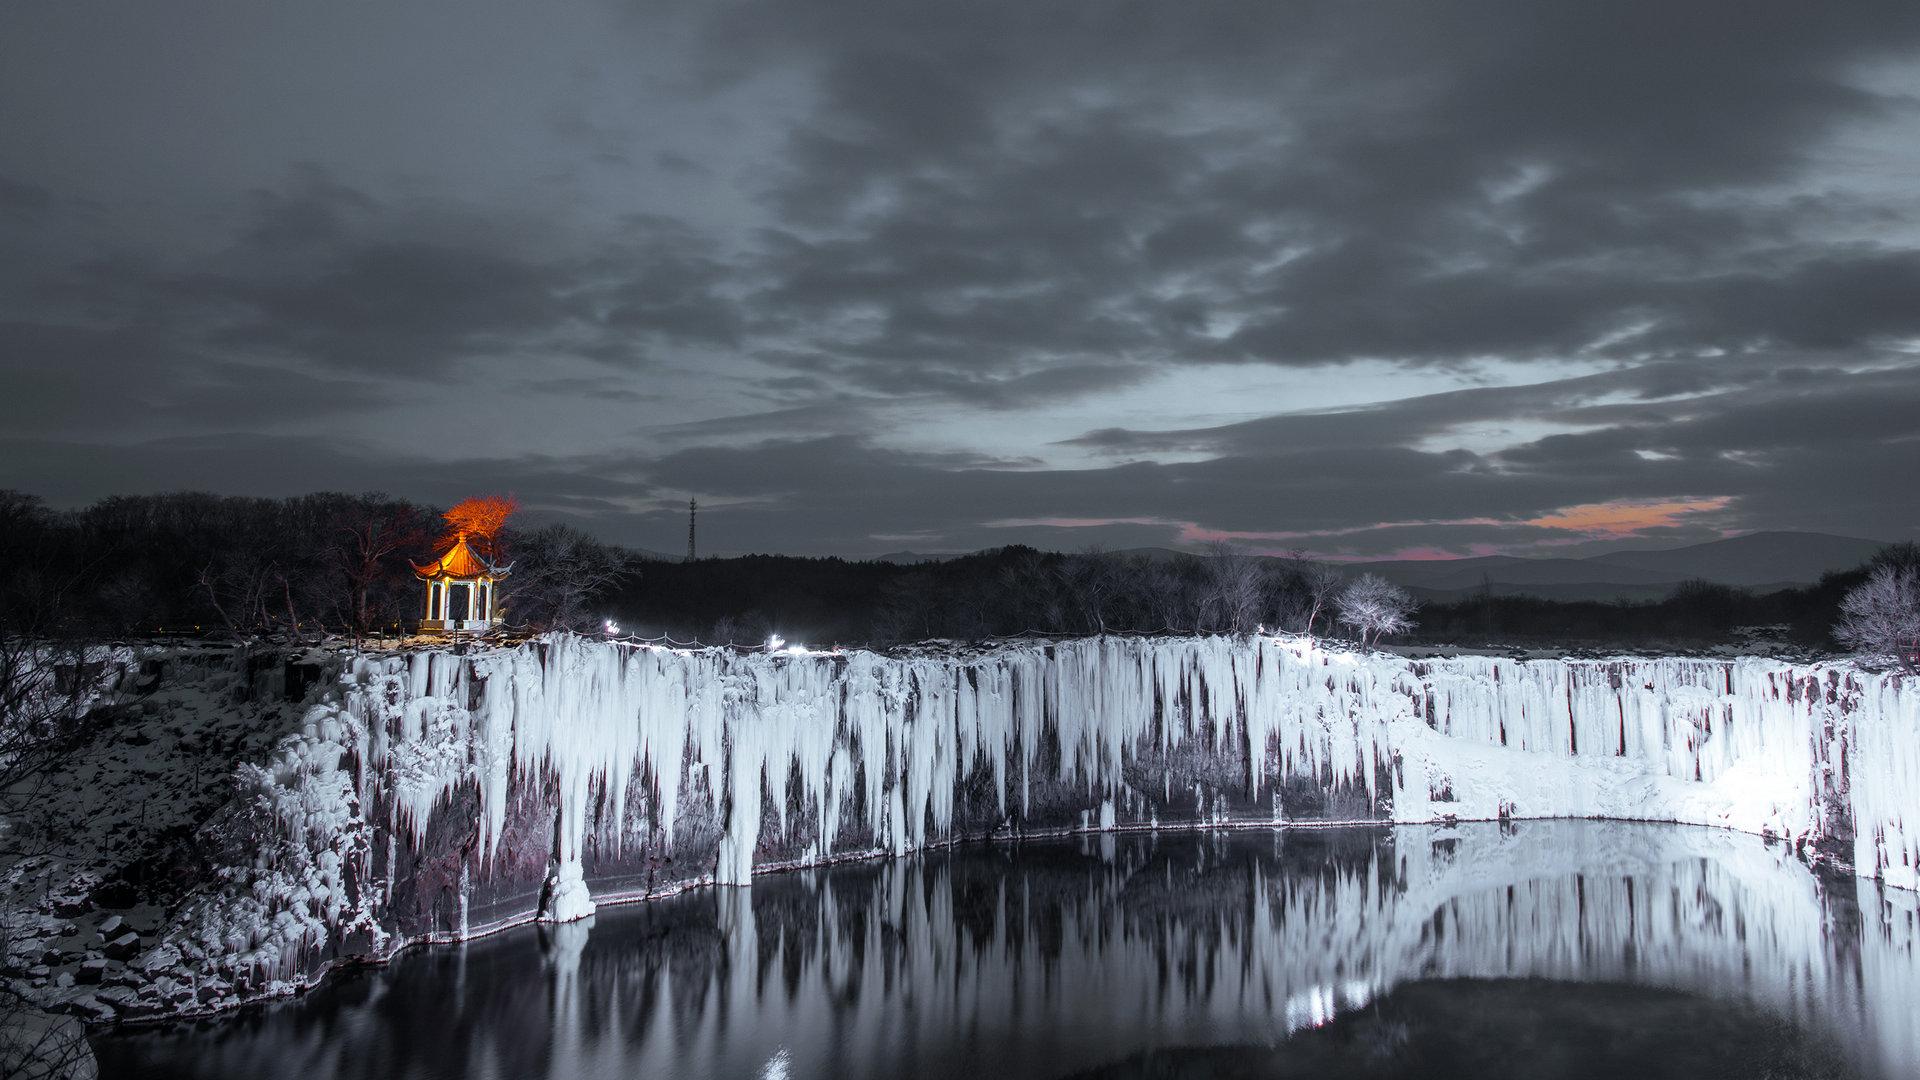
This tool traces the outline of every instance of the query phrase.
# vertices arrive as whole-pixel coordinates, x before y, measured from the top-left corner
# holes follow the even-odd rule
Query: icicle
[[[341,678],[350,749],[365,766],[357,797],[416,849],[456,788],[471,782],[479,803],[477,875],[491,875],[519,784],[550,785],[556,797],[555,883],[585,882],[589,851],[616,858],[633,846],[672,851],[687,798],[703,798],[723,825],[715,880],[748,883],[764,836],[804,859],[826,858],[853,843],[901,853],[1031,817],[1042,794],[1055,806],[1064,792],[1103,829],[1127,821],[1282,819],[1281,788],[1293,777],[1355,797],[1395,819],[1610,816],[1712,824],[1806,841],[1831,834],[1839,816],[1851,817],[1856,870],[1911,889],[1920,885],[1920,828],[1910,804],[1920,781],[1920,689],[1914,680],[1837,665],[1796,666],[1763,659],[1511,660],[1472,656],[1418,661],[1326,651],[1306,638],[1117,638],[1008,643],[968,654],[737,654],[728,650],[674,650],[558,635],[466,657],[435,651],[357,660]],[[1174,770],[1133,788],[1123,778],[1139,754],[1190,755],[1193,741],[1228,752],[1245,740],[1246,770],[1232,785]],[[975,776],[991,784],[990,803],[957,815]]]

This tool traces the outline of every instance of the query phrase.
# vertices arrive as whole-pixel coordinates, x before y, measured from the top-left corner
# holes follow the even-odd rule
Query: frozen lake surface
[[[306,997],[202,1022],[105,1035],[96,1041],[103,1076],[435,1080],[483,1078],[959,1077],[980,1080],[1068,1077],[1862,1077],[1882,1080],[1920,1074],[1920,937],[1914,893],[1810,873],[1780,845],[1716,829],[1608,822],[1538,821],[1534,823],[1106,834],[955,850],[758,877],[751,888],[704,889],[656,902],[607,908],[580,923],[522,928],[476,942],[408,951],[387,968],[345,973]]]

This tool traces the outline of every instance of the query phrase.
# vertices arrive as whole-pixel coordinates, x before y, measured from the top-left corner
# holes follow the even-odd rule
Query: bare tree
[[[261,629],[269,620],[266,609],[275,568],[269,563],[248,559],[223,559],[206,564],[199,572],[197,584],[204,592],[210,606],[230,630]]]
[[[1837,639],[1859,651],[1892,656],[1909,668],[1920,666],[1920,570],[1884,563],[1874,568],[1865,582],[1847,594],[1841,605],[1842,616],[1834,631]]]
[[[345,621],[355,636],[366,633],[374,621],[374,606],[369,600],[374,589],[390,571],[399,553],[422,546],[430,535],[430,524],[420,508],[376,493],[344,501],[333,514],[333,543],[327,552],[342,593],[338,603]]]
[[[579,628],[596,618],[589,608],[592,601],[602,596],[630,572],[624,555],[619,549],[599,543],[577,529],[562,524],[554,524],[515,537],[516,559],[502,596],[513,622],[544,628]]]
[[[1233,633],[1251,632],[1259,621],[1266,597],[1266,575],[1260,561],[1226,542],[1218,541],[1208,545],[1206,608],[1205,626]]]
[[[1330,613],[1336,598],[1347,585],[1345,577],[1337,568],[1327,564],[1309,561],[1304,550],[1296,548],[1288,553],[1287,564],[1290,590],[1294,595],[1292,610],[1283,614],[1299,619],[1300,632],[1311,636],[1322,616]]]
[[[737,615],[725,615],[715,622],[702,642],[709,645],[757,645],[768,640],[773,631],[772,622],[766,614],[756,609]]]
[[[1060,556],[1049,556],[1036,550],[1024,554],[1016,569],[1020,589],[1029,599],[1030,608],[1027,626],[1023,630],[1035,629],[1052,632],[1065,628],[1069,603],[1058,574],[1054,573],[1050,564]]]
[[[1412,627],[1411,613],[1415,606],[1411,594],[1376,574],[1368,573],[1356,579],[1338,594],[1334,605],[1340,621],[1356,630],[1364,647],[1374,646],[1384,635],[1402,632]]]
[[[73,563],[59,546],[63,535],[54,531],[35,532],[31,522],[17,521],[9,559],[0,564],[0,868],[55,850],[71,836],[71,823],[52,815],[50,794],[71,754],[95,738],[104,722],[92,708],[107,680],[107,665],[89,652],[78,623],[71,616],[72,599],[91,566]],[[17,910],[12,898],[0,893],[0,912]]]
[[[106,664],[90,661],[85,645],[63,632],[63,586],[45,587],[54,573],[23,573],[24,566],[10,565],[0,587],[0,867],[19,867],[24,861],[56,854],[76,843],[71,822],[52,810],[57,801],[50,797],[71,754],[98,736],[102,723],[90,710],[106,680]],[[0,1075],[29,1077],[74,1078],[95,1076],[94,1058],[78,1022],[46,1014],[6,983],[0,981]],[[7,945],[17,939],[9,922],[33,908],[28,875],[0,876],[0,963],[12,963]],[[25,602],[23,586],[31,587],[47,602],[36,607]]]
[[[1124,588],[1123,574],[1117,561],[1098,546],[1093,546],[1076,555],[1068,555],[1059,564],[1057,574],[1062,594],[1066,598],[1078,620],[1080,630],[1089,633],[1105,633],[1108,629],[1108,619],[1114,601]]]
[[[84,647],[77,643],[10,634],[0,637],[0,822],[0,855],[10,859],[36,852],[27,848],[48,843],[58,831],[55,822],[41,821],[37,814],[47,805],[46,788],[67,754],[85,741],[79,721],[101,680],[102,665],[88,662]]]
[[[1307,567],[1303,578],[1308,604],[1303,628],[1303,632],[1311,636],[1319,619],[1330,612],[1336,598],[1346,586],[1346,579],[1338,569],[1329,565],[1315,563]]]
[[[37,1009],[13,991],[0,990],[0,1075],[21,1080],[93,1080],[98,1074],[98,1067],[81,1022],[76,1017],[55,1015]]]
[[[1147,631],[1190,629],[1192,614],[1186,581],[1168,561],[1140,553],[1127,559],[1129,586],[1145,622],[1134,629]]]
[[[284,500],[238,498],[213,501],[204,508],[218,523],[209,530],[195,584],[210,608],[229,629],[254,632],[324,630],[317,593],[324,570],[318,545],[325,540],[329,507],[342,496],[321,493]]]
[[[881,588],[881,598],[872,619],[872,631],[880,641],[899,642],[924,639],[937,634],[934,600],[934,580],[931,574],[917,570],[887,581]],[[771,626],[750,625],[740,618],[730,616],[723,620],[726,625],[724,638],[720,628],[715,628],[716,643],[743,642],[764,639]]]

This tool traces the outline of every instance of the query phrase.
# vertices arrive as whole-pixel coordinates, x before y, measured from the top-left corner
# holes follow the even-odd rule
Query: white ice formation
[[[1125,765],[1142,747],[1172,748],[1191,740],[1261,748],[1236,795],[1258,804],[1276,778],[1299,775],[1364,786],[1370,797],[1391,799],[1393,821],[1597,816],[1716,825],[1804,841],[1820,827],[1823,797],[1841,798],[1856,824],[1853,865],[1863,874],[1915,889],[1920,835],[1908,822],[1920,784],[1920,683],[1837,665],[1800,667],[1769,660],[1640,659],[1518,661],[1481,657],[1413,661],[1322,650],[1308,642],[1271,639],[1101,639],[1003,646],[965,655],[755,655],[624,646],[559,635],[540,643],[466,657],[434,652],[359,661],[337,706],[367,731],[370,772],[392,785],[396,832],[418,845],[428,817],[458,783],[478,783],[483,864],[498,843],[513,778],[548,771],[557,782],[560,866],[576,865],[596,806],[625,806],[627,784],[646,783],[659,795],[658,825],[669,844],[691,773],[705,776],[705,796],[730,806],[715,877],[723,884],[747,882],[765,818],[782,830],[792,797],[819,812],[813,855],[829,855],[859,786],[867,833],[896,854],[955,837],[955,793],[976,769],[989,772],[999,814],[1028,814],[1035,781],[1054,778],[1079,786],[1101,827],[1145,823],[1148,799],[1124,780]],[[1058,737],[1057,776],[1036,776],[1043,741]]]
[[[762,654],[670,649],[556,635],[507,648],[364,655],[254,783],[312,786],[322,794],[258,796],[279,815],[304,879],[283,889],[252,873],[255,912],[311,949],[316,924],[369,918],[339,890],[340,859],[362,859],[358,877],[391,896],[398,849],[425,851],[436,815],[473,812],[476,841],[459,866],[460,920],[433,933],[465,934],[468,891],[501,872],[502,839],[533,804],[552,840],[543,919],[587,915],[597,863],[648,851],[685,854],[690,819],[709,829],[700,865],[676,864],[673,880],[747,884],[758,865],[814,862],[849,852],[905,852],[963,837],[1020,829],[1119,828],[1290,818],[1281,795],[1296,786],[1345,794],[1320,816],[1395,820],[1598,817],[1695,823],[1764,834],[1836,854],[1859,874],[1908,890],[1920,886],[1920,681],[1839,664],[1796,665],[1767,659],[1516,660],[1475,656],[1421,660],[1327,650],[1308,640],[1265,638],[1100,638],[941,651]]]

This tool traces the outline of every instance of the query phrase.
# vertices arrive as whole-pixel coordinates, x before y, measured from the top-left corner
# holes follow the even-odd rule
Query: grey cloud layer
[[[225,136],[287,147],[283,182],[237,188],[210,170],[194,208],[103,175],[67,190],[0,130],[0,384],[21,410],[0,482],[74,499],[138,487],[386,487],[437,498],[478,481],[637,542],[671,548],[680,498],[699,493],[726,548],[855,551],[1022,541],[1155,543],[1200,530],[1317,534],[1351,551],[1577,539],[1523,523],[1562,507],[1619,500],[1731,499],[1689,528],[1808,527],[1899,538],[1917,526],[1899,479],[1920,454],[1920,251],[1912,247],[1920,192],[1896,180],[1899,125],[1920,123],[1912,98],[1920,12],[1909,3],[1531,5],[1086,3],[665,5],[628,12],[625,41],[569,45],[574,69],[659,68],[642,101],[583,87],[546,131],[575,141],[551,185],[503,201],[464,179],[399,178],[351,157],[308,160],[292,133],[267,126]],[[1184,401],[1171,373],[1225,364],[1275,367],[1338,383],[1360,361],[1455,373],[1459,389],[1333,410],[1236,401],[1241,420],[1191,426],[1101,422],[1053,447],[967,441],[967,417],[1090,415],[1144,386],[1164,389],[1169,416],[1220,406]],[[510,364],[564,430],[567,401],[630,405],[634,422],[599,453],[523,431],[442,456],[354,421],[398,404],[459,409]],[[162,249],[105,226],[170,213],[167,235],[199,232],[193,249]],[[723,104],[740,114],[718,130],[649,122]],[[502,118],[497,154],[519,167],[537,141]],[[939,450],[914,437],[928,409],[946,416]],[[1583,368],[1570,377],[1527,376],[1538,361]],[[1111,521],[1097,528],[996,522]]]

